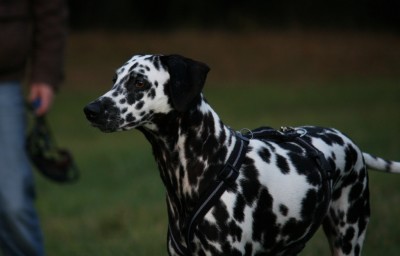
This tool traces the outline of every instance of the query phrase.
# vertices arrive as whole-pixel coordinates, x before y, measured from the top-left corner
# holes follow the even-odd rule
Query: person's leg
[[[34,186],[33,176],[25,148],[25,129],[26,127],[24,103],[21,86],[18,82],[0,83],[0,247],[5,256],[15,256],[20,255],[29,256],[44,255],[43,240],[38,217],[34,204]]]

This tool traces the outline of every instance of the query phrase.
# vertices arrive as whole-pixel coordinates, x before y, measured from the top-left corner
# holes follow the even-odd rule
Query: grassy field
[[[66,87],[59,95],[49,118],[59,145],[71,149],[81,170],[81,179],[77,184],[58,186],[37,175],[37,203],[44,230],[48,255],[66,256],[105,255],[166,255],[166,237],[167,221],[164,190],[149,145],[142,135],[137,131],[109,134],[104,134],[89,126],[82,113],[83,106],[100,95],[110,86],[113,71],[131,55],[127,52],[155,51],[181,52],[190,56],[200,56],[201,49],[179,48],[192,41],[205,40],[202,35],[175,36],[145,35],[134,37],[119,34],[113,39],[98,32],[94,35],[72,35],[67,63],[68,77]],[[310,49],[305,55],[296,52],[281,54],[289,62],[292,56],[297,56],[302,74],[291,64],[287,67],[288,75],[284,75],[285,66],[281,63],[279,68],[267,72],[272,78],[266,76],[261,68],[255,70],[246,62],[242,78],[239,65],[247,59],[243,56],[232,57],[229,53],[223,51],[225,43],[230,51],[240,48],[243,38],[225,35],[223,40],[212,33],[203,59],[214,67],[205,91],[206,96],[224,121],[235,129],[252,128],[263,125],[277,127],[310,124],[335,127],[346,133],[356,141],[363,150],[392,159],[400,159],[400,77],[394,71],[399,65],[399,50],[393,42],[398,42],[398,37],[389,36],[384,40],[370,38],[365,49],[357,49],[355,42],[337,56],[332,54],[332,63],[324,59],[330,56],[320,48],[344,49],[346,40],[362,42],[367,36],[354,36],[349,39],[340,39],[326,47],[327,36],[307,38],[290,34],[286,36],[288,43],[280,48],[279,44],[284,41],[285,35],[267,35],[256,41],[256,35],[249,36],[249,42],[253,45],[252,52],[266,50],[258,44],[259,40],[283,52],[298,42],[301,49]],[[370,182],[372,214],[363,255],[400,255],[400,205],[400,176],[370,172]],[[328,246],[322,234],[318,232],[301,255],[328,255]],[[380,48],[388,42],[395,57]],[[362,62],[372,58],[375,69]],[[276,56],[265,64],[272,67],[276,60]],[[348,64],[348,58],[357,59],[359,55],[361,59]],[[314,55],[313,65],[305,60]],[[321,46],[315,50],[313,46],[322,41]],[[217,52],[219,46],[219,57],[209,57]],[[347,67],[353,67],[353,72],[345,72]],[[273,44],[265,38],[276,38]],[[351,57],[344,53],[354,51]],[[100,43],[89,45],[99,39]],[[174,44],[180,46],[173,51]],[[341,59],[345,67],[339,66]],[[311,74],[316,71],[315,80]],[[233,41],[236,46],[228,44]],[[253,60],[247,56],[248,62]]]

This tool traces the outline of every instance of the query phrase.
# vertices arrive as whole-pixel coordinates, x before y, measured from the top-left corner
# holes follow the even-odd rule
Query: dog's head
[[[113,81],[113,85],[112,89],[96,100],[87,105],[84,109],[87,118],[91,123],[94,126],[105,132],[110,132],[133,129],[142,126],[150,128],[153,126],[153,116],[160,114],[167,114],[172,111],[183,112],[187,111],[201,100],[201,93],[209,69],[207,65],[178,55],[136,55],[116,71]]]

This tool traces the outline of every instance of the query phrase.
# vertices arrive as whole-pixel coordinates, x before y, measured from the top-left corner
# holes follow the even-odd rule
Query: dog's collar
[[[178,231],[176,230],[175,226],[171,225],[171,214],[169,214],[170,222],[168,229],[168,240],[171,241],[172,245],[177,253],[182,256],[191,255],[191,245],[194,235],[194,231],[200,220],[202,220],[205,215],[215,204],[230,185],[234,183],[239,175],[239,171],[247,151],[247,147],[250,140],[239,132],[232,132],[236,138],[236,142],[234,148],[229,157],[228,161],[218,174],[215,181],[201,197],[199,202],[190,215],[186,223],[187,227],[185,235],[186,247],[179,243],[176,239]]]

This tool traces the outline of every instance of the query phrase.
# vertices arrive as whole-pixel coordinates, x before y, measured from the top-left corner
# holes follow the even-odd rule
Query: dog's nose
[[[96,101],[89,104],[84,108],[84,112],[86,116],[89,121],[94,121],[97,119],[101,112],[101,106],[100,102]]]

